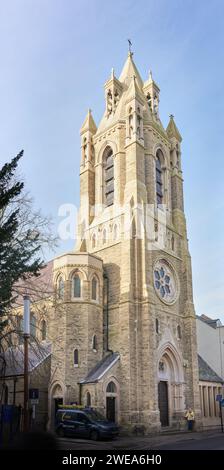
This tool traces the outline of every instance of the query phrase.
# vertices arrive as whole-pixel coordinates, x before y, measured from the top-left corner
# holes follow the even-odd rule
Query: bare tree
[[[57,238],[54,234],[51,217],[43,216],[41,211],[35,210],[33,201],[28,192],[24,192],[24,185],[16,172],[18,162],[24,152],[20,152],[9,164],[5,164],[0,171],[0,378],[4,377],[6,368],[5,353],[10,348],[12,352],[12,360],[16,361],[15,347],[20,342],[23,332],[21,319],[23,296],[28,295],[36,311],[43,306],[44,301],[48,306],[56,301],[57,297],[54,291],[52,277],[45,275],[49,264],[44,261],[48,252],[54,250],[57,244]],[[41,349],[38,338],[31,338],[30,347],[41,353]]]

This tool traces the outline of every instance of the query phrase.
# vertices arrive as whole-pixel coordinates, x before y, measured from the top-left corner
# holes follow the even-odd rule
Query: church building
[[[147,81],[143,81],[133,60],[133,55],[130,51],[119,78],[112,72],[105,84],[105,111],[98,128],[89,109],[81,130],[80,207],[76,249],[54,259],[53,275],[59,301],[51,319],[52,354],[49,393],[49,417],[52,424],[58,405],[75,403],[94,407],[108,418],[130,431],[141,427],[147,432],[157,432],[166,427],[180,430],[186,426],[184,416],[186,408],[195,409],[196,423],[200,423],[200,409],[196,325],[192,288],[191,258],[189,252],[183,198],[183,176],[181,168],[181,136],[171,114],[167,129],[163,127],[159,114],[160,90],[150,72]]]

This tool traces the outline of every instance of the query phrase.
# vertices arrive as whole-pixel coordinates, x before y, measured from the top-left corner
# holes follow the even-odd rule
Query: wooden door
[[[166,381],[160,381],[158,385],[158,399],[160,414],[160,419],[161,425],[162,427],[166,426],[169,426],[169,419],[168,400],[168,385]]]

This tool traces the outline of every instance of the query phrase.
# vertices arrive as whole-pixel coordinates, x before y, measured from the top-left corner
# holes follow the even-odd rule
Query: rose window
[[[156,292],[159,297],[166,302],[171,303],[175,301],[177,292],[175,278],[175,276],[172,269],[165,260],[161,260],[156,263],[156,265],[154,269],[154,284]]]

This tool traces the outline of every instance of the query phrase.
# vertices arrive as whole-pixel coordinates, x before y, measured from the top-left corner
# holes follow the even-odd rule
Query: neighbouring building
[[[211,428],[212,426],[216,426],[220,425],[220,408],[219,403],[217,399],[218,394],[223,396],[223,380],[217,375],[200,355],[198,356],[199,366],[199,385],[200,397],[201,409],[202,423],[203,427]]]
[[[29,389],[38,389],[38,399],[34,405],[30,400],[29,404],[30,416],[30,426],[35,426],[35,428],[46,429],[48,424],[48,388],[50,379],[51,359],[51,343],[47,341],[41,341],[40,343],[34,342],[30,343],[29,350],[29,360],[28,364],[29,376]],[[20,406],[23,411],[24,397],[24,351],[22,344],[15,347],[8,348],[4,356],[0,356],[0,366],[1,370],[0,383],[0,389],[1,403],[19,406]],[[21,428],[22,426],[23,414],[22,412],[21,419]]]
[[[197,339],[199,358],[199,383],[202,419],[203,426],[220,425],[220,414],[219,405],[215,398],[221,394],[224,398],[224,390],[223,386],[224,380],[224,327],[219,319],[212,319],[205,315],[197,316],[196,325],[197,323]]]
[[[212,369],[224,380],[224,326],[219,319],[212,319],[205,315],[200,315],[202,316],[197,316],[196,325],[197,323],[197,334],[198,352],[205,360]]]

